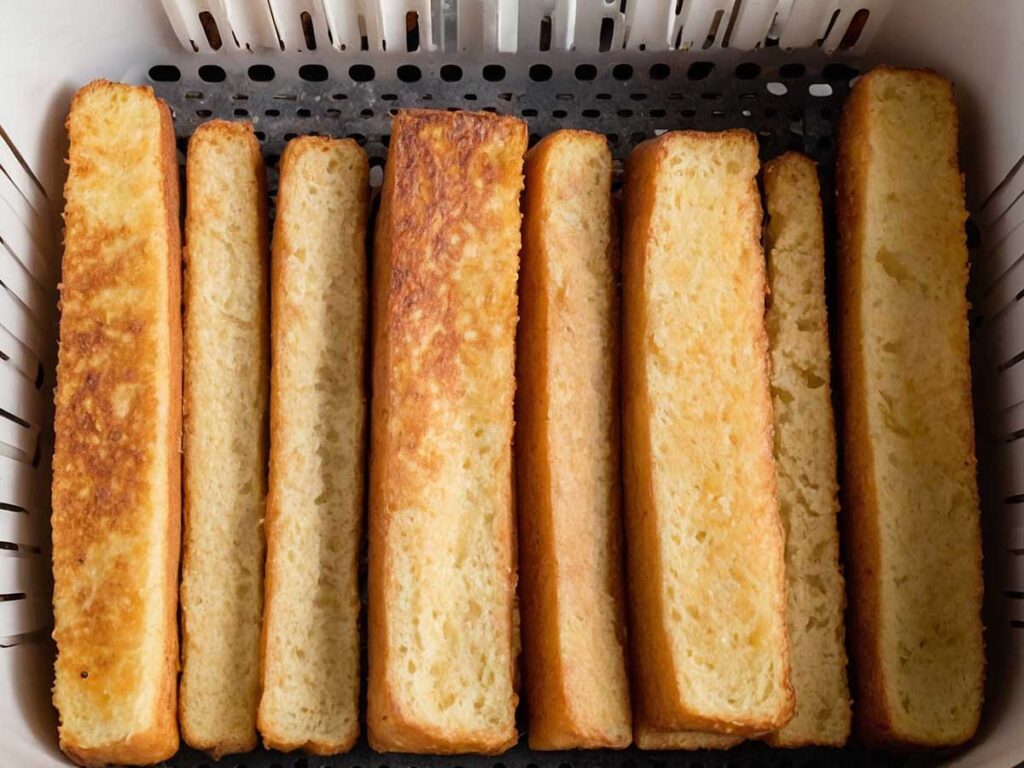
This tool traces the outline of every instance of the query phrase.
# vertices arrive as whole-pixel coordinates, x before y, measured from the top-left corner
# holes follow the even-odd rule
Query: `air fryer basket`
[[[250,61],[242,68],[206,58],[178,65],[153,62],[130,78],[149,83],[172,108],[181,162],[190,136],[201,123],[214,118],[252,121],[267,161],[270,193],[276,195],[277,162],[288,139],[305,134],[351,137],[364,146],[370,158],[372,186],[380,186],[390,133],[390,120],[397,110],[407,108],[485,110],[526,119],[531,143],[560,128],[581,128],[606,134],[615,159],[615,190],[621,186],[621,164],[635,144],[669,130],[746,128],[758,135],[762,162],[790,150],[798,150],[817,160],[824,204],[830,294],[834,281],[834,168],[837,124],[843,102],[860,70],[855,66],[816,54],[798,58],[770,49],[743,56],[716,56],[714,60],[676,51],[655,53],[635,52],[590,57],[555,53],[498,55],[486,57],[394,54],[372,65],[353,60],[330,65],[304,63],[302,59],[278,56]],[[381,755],[370,750],[363,739],[352,753],[329,758],[263,751],[225,758],[217,765],[251,768],[450,768],[667,768],[671,766],[759,766],[924,765],[939,762],[940,756],[874,754],[853,743],[845,749],[774,750],[752,741],[725,752],[643,752],[637,749],[550,753],[529,751],[525,735],[514,749],[498,757],[458,756]],[[214,765],[206,756],[184,748],[168,765],[183,768]]]

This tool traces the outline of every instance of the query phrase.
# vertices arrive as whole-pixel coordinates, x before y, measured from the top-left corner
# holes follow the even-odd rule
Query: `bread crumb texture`
[[[680,132],[667,134],[638,147],[627,162],[625,281],[625,391],[627,526],[634,635],[633,655],[643,707],[651,725],[666,730],[764,731],[785,724],[792,712],[787,643],[782,531],[776,504],[764,308],[764,265],[760,242],[761,211],[755,176],[759,169],[756,138],[744,130],[711,134]]]
[[[52,503],[55,638],[58,650],[53,700],[60,714],[60,747],[81,763],[154,762],[174,754],[178,744],[175,704],[177,648],[176,620],[179,519],[178,445],[180,438],[180,322],[176,315],[179,299],[180,242],[177,221],[178,190],[169,114],[149,89],[96,81],[76,93],[67,122],[70,142],[66,205]]]
[[[182,667],[179,708],[183,739],[192,746],[216,754],[248,751],[256,747],[256,711],[259,694],[259,648],[263,604],[264,518],[266,487],[266,427],[268,379],[267,272],[269,262],[265,171],[259,145],[249,124],[209,121],[196,130],[189,142],[187,161],[186,270],[185,294],[184,495],[185,523],[181,593]]]
[[[371,616],[369,725],[371,741],[377,748],[440,751],[501,751],[515,741],[513,674],[518,631],[513,618],[516,580],[511,456],[520,210],[525,123],[486,114],[404,111],[394,121],[377,238],[377,307],[371,500],[370,581]]]
[[[358,560],[360,556],[365,483],[367,278],[365,241],[369,191],[367,155],[354,141],[302,136],[289,143],[283,155],[273,247],[272,305],[271,448],[267,532],[267,607],[264,622],[264,689],[259,712],[259,728],[267,745],[283,750],[302,749],[323,755],[349,750],[358,736],[360,690]]]
[[[766,165],[763,178],[768,219],[765,239],[771,302],[766,317],[771,364],[771,385],[774,420],[774,451],[780,514],[786,531],[787,590],[791,672],[796,699],[795,717],[782,729],[766,737],[769,742],[782,747],[810,744],[844,745],[849,735],[851,715],[844,640],[844,585],[839,563],[837,459],[831,395],[829,342],[825,298],[825,260],[822,211],[816,165],[808,158],[796,153],[788,153]]]
[[[839,190],[841,241],[840,271],[846,427],[846,466],[854,638],[858,677],[858,722],[865,737],[877,742],[940,746],[962,743],[976,731],[982,699],[984,656],[980,613],[982,586],[979,505],[975,466],[966,293],[968,270],[963,182],[957,164],[957,116],[952,84],[933,72],[879,68],[859,80],[845,107],[840,137]]]

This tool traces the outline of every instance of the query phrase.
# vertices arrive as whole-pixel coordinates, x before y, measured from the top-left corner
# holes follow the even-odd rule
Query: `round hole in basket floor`
[[[463,75],[463,69],[457,65],[451,64],[447,64],[442,66],[441,67],[439,72],[442,80],[446,82],[456,82],[462,79]]]
[[[178,82],[181,78],[181,74],[178,67],[171,65],[155,65],[148,70],[148,75],[151,80],[158,82]]]
[[[348,72],[350,79],[356,82],[369,82],[375,79],[375,71],[372,66],[363,64],[358,64],[350,66]]]
[[[756,79],[760,74],[761,68],[758,64],[751,62],[745,62],[736,66],[734,70],[735,77],[739,79],[746,80]]]
[[[831,62],[822,68],[822,75],[826,80],[835,81],[849,81],[860,74],[859,70],[847,64],[840,62]]]
[[[506,70],[504,66],[496,64],[488,64],[483,67],[482,71],[482,75],[485,80],[489,82],[499,82],[505,79],[506,74]]]
[[[660,63],[656,63],[650,67],[649,74],[650,79],[655,80],[663,80],[669,77],[671,70],[668,64]]]
[[[781,66],[779,70],[780,77],[791,79],[802,77],[806,72],[806,68],[803,64],[795,62],[791,62]]]
[[[273,80],[275,76],[275,70],[271,66],[263,64],[249,66],[247,73],[249,78],[256,82],[269,82]]]
[[[328,71],[325,66],[317,64],[307,64],[299,67],[299,77],[303,80],[311,82],[322,82],[328,80]]]
[[[597,75],[597,68],[591,64],[581,64],[575,67],[574,74],[575,78],[580,81],[591,81],[595,79]]]
[[[552,71],[551,67],[545,64],[534,64],[529,69],[529,76],[531,80],[538,82],[543,82],[549,80],[552,76]]]
[[[714,64],[711,62],[695,62],[688,67],[687,76],[688,80],[698,81],[706,79],[711,75],[714,70]]]
[[[225,70],[221,67],[216,65],[204,65],[199,67],[198,72],[199,76],[203,81],[213,83],[223,82],[226,78]]]
[[[612,71],[612,75],[615,79],[624,81],[632,78],[634,72],[632,65],[626,64],[618,64],[613,67]]]
[[[422,76],[419,66],[406,64],[398,67],[396,73],[399,80],[406,83],[413,83],[419,81]]]

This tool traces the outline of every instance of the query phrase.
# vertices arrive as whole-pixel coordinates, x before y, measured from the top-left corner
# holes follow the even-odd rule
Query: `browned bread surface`
[[[518,476],[519,539],[525,676],[529,716],[528,738],[532,749],[622,748],[631,742],[630,699],[626,672],[619,471],[618,346],[619,325],[616,286],[618,253],[611,196],[611,154],[604,136],[582,131],[559,131],[542,140],[527,156],[518,344],[516,461]]]
[[[256,715],[260,685],[259,643],[263,601],[264,517],[266,489],[266,427],[269,357],[267,196],[264,163],[250,124],[212,121],[198,127],[188,144],[185,240],[184,425],[184,525],[181,592],[182,666],[179,695],[179,718],[183,740],[216,756],[252,750],[256,745]]]
[[[515,618],[516,555],[511,448],[513,425],[514,347],[523,155],[526,148],[526,125],[518,120],[489,114],[416,110],[399,112],[393,126],[376,235],[374,295],[374,345],[369,540],[369,660],[368,727],[371,746],[380,751],[498,753],[516,741],[514,675],[518,629]]]
[[[675,132],[641,144],[628,158],[625,190],[624,269],[624,411],[626,515],[634,693],[649,725],[660,730],[752,734],[783,726],[793,714],[793,697],[789,673],[782,529],[777,510],[772,447],[772,419],[764,322],[764,265],[760,242],[761,210],[756,178],[759,169],[756,138],[746,130],[717,133]]]
[[[806,156],[791,152],[766,164],[763,177],[768,223],[765,234],[770,300],[766,321],[769,342],[774,423],[774,450],[780,513],[786,532],[786,565],[791,674],[797,703],[794,718],[785,726],[765,738],[774,746],[843,745],[849,736],[851,715],[844,640],[845,592],[839,561],[837,460],[832,405],[828,327],[825,300],[825,256],[821,200],[816,165]]]
[[[60,748],[81,765],[156,763],[174,754],[178,747],[176,709],[178,566],[180,528],[181,352],[180,289],[181,252],[178,219],[178,172],[170,110],[149,89],[96,80],[76,93],[67,121],[69,137],[69,174],[65,189],[65,232],[52,494],[53,515],[54,633],[58,651],[53,700],[60,714]]]
[[[852,647],[856,664],[855,717],[858,732],[871,743],[904,746],[952,746],[969,740],[978,726],[983,692],[984,655],[981,618],[982,580],[978,489],[976,484],[966,292],[968,268],[963,181],[957,163],[957,113],[952,84],[932,71],[878,68],[859,79],[845,105],[840,128],[837,172],[840,243],[840,314],[845,454],[844,464]]]
[[[267,747],[330,754],[349,750],[358,738],[360,680],[358,563],[362,545],[366,450],[366,392],[365,381],[368,290],[365,241],[369,201],[367,156],[355,141],[301,136],[288,144],[282,157],[272,259],[272,344],[270,473],[267,524],[268,551],[263,649],[263,690],[258,719],[260,732]]]

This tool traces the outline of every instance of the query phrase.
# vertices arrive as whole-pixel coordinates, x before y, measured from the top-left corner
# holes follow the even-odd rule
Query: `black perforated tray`
[[[833,218],[835,138],[840,109],[858,69],[815,54],[799,60],[770,49],[718,58],[713,63],[686,52],[601,54],[590,58],[561,53],[497,55],[484,59],[440,53],[336,58],[323,65],[295,56],[254,57],[235,67],[220,57],[186,56],[130,74],[135,81],[148,82],[173,109],[180,161],[194,128],[212,118],[253,121],[267,161],[270,193],[276,194],[277,162],[286,143],[293,136],[312,133],[358,139],[370,156],[372,185],[380,185],[389,140],[391,115],[403,108],[486,110],[525,118],[529,125],[531,143],[560,128],[580,128],[607,134],[616,160],[616,189],[621,183],[621,162],[636,143],[668,130],[746,128],[758,135],[762,161],[792,149],[804,152],[818,162],[824,207],[829,265],[833,262],[834,228]],[[943,754],[896,755],[869,751],[853,742],[845,749],[773,750],[758,742],[748,742],[726,752],[643,752],[633,748],[622,751],[532,752],[523,736],[517,746],[499,757],[384,755],[371,751],[363,738],[351,753],[328,758],[261,750],[216,761],[185,747],[166,766],[193,768],[218,765],[233,768],[622,768],[789,766],[921,766],[941,763]],[[831,267],[828,271],[830,299],[834,283]]]

